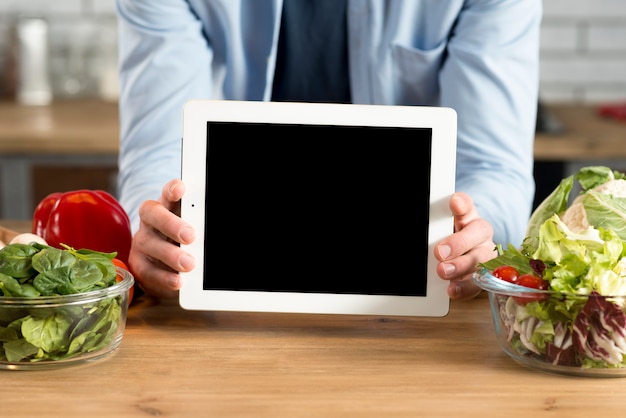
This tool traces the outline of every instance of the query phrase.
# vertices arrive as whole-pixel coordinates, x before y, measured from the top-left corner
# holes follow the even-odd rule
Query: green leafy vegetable
[[[625,174],[611,169],[605,166],[591,166],[582,168],[574,175],[579,182],[582,188],[583,192],[590,190],[612,180],[621,179],[626,179],[626,175]]]
[[[122,314],[128,303],[124,294],[99,300],[76,303],[65,306],[30,307],[26,304],[0,309],[0,361],[19,362],[33,362],[65,359],[99,350],[112,342],[118,333]],[[116,283],[116,268],[112,260],[117,253],[105,253],[82,249],[77,251],[72,248],[59,249],[39,244],[10,244],[0,250],[0,297],[36,298],[84,293],[106,288]]]
[[[573,185],[574,176],[570,176],[562,180],[556,189],[536,208],[531,217],[526,232],[526,237],[537,237],[539,234],[539,227],[549,218],[554,214],[562,214],[567,208],[569,195]]]
[[[500,266],[512,266],[522,274],[530,272],[548,281],[550,291],[556,292],[551,297],[524,304],[517,303],[514,296],[498,295],[497,299],[500,318],[511,347],[521,354],[541,359],[553,364],[569,366],[603,368],[626,367],[626,175],[601,166],[584,167],[574,175],[563,179],[557,188],[540,204],[531,217],[525,239],[520,248],[498,246],[498,257],[479,265],[491,271]],[[581,193],[569,204],[574,179],[579,181]]]
[[[11,244],[3,248],[0,258],[0,273],[2,273],[15,278],[30,278],[34,272],[32,265],[32,256],[38,252],[40,248],[36,246],[23,244]]]
[[[610,194],[589,191],[580,197],[579,202],[583,205],[588,223],[597,227],[610,228],[614,230],[622,239],[626,239],[626,198],[620,197],[616,197]]]
[[[598,227],[602,226],[613,229],[619,234],[622,239],[626,239],[626,180],[626,175],[604,166],[591,166],[582,168],[574,175],[564,178],[551,194],[542,201],[532,214],[526,232],[527,239],[536,239],[539,234],[539,228],[544,222],[555,214],[563,216],[570,206],[570,195],[575,180],[577,180],[582,190],[574,202],[581,204],[583,213],[581,216],[585,218],[588,224]],[[600,193],[593,190],[604,187]],[[581,228],[588,226],[584,224]]]

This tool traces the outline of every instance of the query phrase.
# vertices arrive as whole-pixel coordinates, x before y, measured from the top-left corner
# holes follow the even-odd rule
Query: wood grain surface
[[[21,106],[11,102],[0,102],[0,154],[17,153],[48,153],[89,154],[100,153],[117,155],[119,148],[119,117],[117,104],[95,100],[59,101],[49,106]],[[548,109],[563,125],[565,131],[561,134],[537,134],[534,149],[535,157],[539,160],[556,160],[571,161],[605,159],[626,159],[626,123],[598,116],[596,107],[589,105],[565,104],[551,104]]]
[[[55,370],[27,371],[0,371],[0,414],[4,417],[185,417],[467,417],[623,417],[626,394],[626,378],[584,378],[546,374],[520,366],[503,353],[496,341],[487,298],[484,294],[471,301],[452,302],[449,315],[441,318],[428,318],[185,311],[174,300],[166,301],[143,297],[130,307],[125,335],[117,352],[101,361]],[[27,230],[29,223],[0,221],[0,225],[20,231]]]
[[[78,101],[58,101],[48,106],[30,106],[18,105],[12,102],[0,102],[0,154],[64,154],[68,155],[77,154],[98,154],[117,155],[119,148],[119,134],[118,107],[116,103],[93,100],[82,100]]]

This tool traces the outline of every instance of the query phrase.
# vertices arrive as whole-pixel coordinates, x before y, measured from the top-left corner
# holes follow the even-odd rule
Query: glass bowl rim
[[[60,306],[82,303],[99,300],[118,295],[128,291],[135,281],[133,275],[129,271],[116,265],[116,272],[122,276],[122,280],[109,287],[88,292],[79,293],[64,295],[42,296],[36,297],[10,297],[0,296],[0,307],[21,306],[37,307],[39,305],[47,307]]]
[[[526,287],[511,283],[493,276],[487,268],[482,267],[473,273],[472,277],[474,282],[482,289],[493,293],[510,296],[516,296],[533,294],[564,297],[569,298],[588,298],[593,296],[588,293],[577,293],[563,292],[551,290],[543,290]],[[600,295],[606,298],[625,298],[626,295]]]

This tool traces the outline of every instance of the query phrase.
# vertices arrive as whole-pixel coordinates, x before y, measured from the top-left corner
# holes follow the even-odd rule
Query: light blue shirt
[[[472,197],[481,215],[493,224],[496,243],[521,245],[534,199],[533,150],[538,88],[539,32],[542,9],[542,0],[348,0],[347,17],[351,94],[353,103],[365,104],[446,106],[456,110],[458,117],[458,140],[456,188]],[[134,231],[139,227],[138,206],[145,200],[159,198],[164,183],[180,176],[183,103],[191,99],[270,100],[278,39],[282,0],[117,0],[119,23],[121,148],[119,162],[119,199],[130,215]]]

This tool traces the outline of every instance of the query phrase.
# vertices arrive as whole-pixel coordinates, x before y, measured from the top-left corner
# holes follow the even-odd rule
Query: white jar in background
[[[98,51],[99,67],[100,71],[99,76],[99,97],[105,101],[116,102],[119,98],[118,54],[117,41],[117,27],[114,22],[108,22],[108,25],[104,25],[100,29],[100,38]]]
[[[17,22],[16,31],[16,99],[18,103],[28,105],[48,105],[52,100],[52,91],[48,68],[49,57],[48,42],[48,24],[44,18],[22,18]]]

